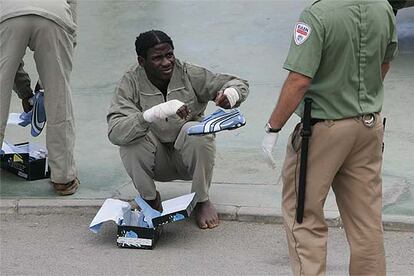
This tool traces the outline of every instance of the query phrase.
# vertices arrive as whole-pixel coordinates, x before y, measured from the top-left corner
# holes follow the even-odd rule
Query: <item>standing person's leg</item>
[[[26,50],[30,36],[31,28],[31,24],[26,22],[25,17],[15,17],[0,23],[0,147],[2,145],[9,113],[10,104],[12,91],[17,70]]]
[[[26,16],[33,23],[34,31],[29,46],[34,52],[37,69],[45,91],[45,107],[47,120],[46,129],[46,143],[49,155],[49,164],[51,168],[51,179],[57,192],[62,195],[73,194],[77,189],[78,184],[76,168],[74,158],[75,130],[70,83],[70,76],[72,69],[73,47],[73,37],[62,28],[54,22],[38,16]]]
[[[150,131],[147,135],[139,139],[136,143],[128,145],[120,146],[120,153],[121,159],[128,174],[131,178],[135,186],[142,198],[146,200],[154,209],[161,210],[161,199],[159,193],[157,192],[154,180],[161,181],[169,181],[177,178],[174,167],[171,161],[171,153],[167,147],[159,142],[159,141]]]
[[[344,163],[343,166],[335,178],[333,187],[350,248],[350,266],[349,271],[350,275],[386,275],[386,271],[382,221],[381,215],[382,205],[382,188],[381,175],[383,131],[380,116],[377,116],[377,122],[374,128],[368,128],[364,126],[361,120],[356,121],[359,123],[355,127],[359,132],[359,137],[351,153]]]
[[[282,206],[285,230],[287,237],[290,259],[294,275],[325,275],[326,266],[328,228],[324,216],[323,207],[334,177],[351,149],[354,138],[353,133],[342,126],[343,122],[324,121],[313,126],[309,144],[304,216],[303,221],[300,225],[296,220],[297,192],[299,183],[301,137],[300,136],[300,124],[295,128],[288,141],[286,156],[282,173],[283,188],[282,195]]]
[[[197,222],[200,228],[213,228],[218,225],[219,221],[217,213],[213,205],[209,199],[209,190],[211,183],[214,165],[216,148],[215,145],[215,137],[213,134],[201,136],[191,136],[187,135],[187,129],[195,123],[191,122],[185,124],[182,128],[173,147],[178,151],[178,157],[175,163],[180,167],[179,165],[182,164],[180,171],[186,171],[190,178],[192,178],[192,192],[196,193],[198,203],[196,207]]]

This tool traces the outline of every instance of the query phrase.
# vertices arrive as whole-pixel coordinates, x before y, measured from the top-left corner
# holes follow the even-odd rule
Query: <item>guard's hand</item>
[[[27,97],[23,99],[22,100],[22,107],[24,111],[25,113],[26,111],[26,113],[30,111],[33,107],[32,102],[31,104],[30,99],[35,95],[31,94],[33,95]]]
[[[176,113],[181,119],[185,120],[189,118],[191,111],[188,107],[187,105],[184,105],[182,106],[178,109]]]
[[[266,133],[264,138],[262,142],[262,151],[265,161],[271,168],[275,169],[276,167],[276,163],[274,157],[273,157],[279,135],[279,133]]]

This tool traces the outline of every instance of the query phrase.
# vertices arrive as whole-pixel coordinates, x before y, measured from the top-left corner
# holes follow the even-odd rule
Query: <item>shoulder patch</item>
[[[294,35],[294,40],[296,45],[300,45],[306,41],[310,35],[311,31],[311,27],[308,25],[302,22],[298,22],[295,26]]]

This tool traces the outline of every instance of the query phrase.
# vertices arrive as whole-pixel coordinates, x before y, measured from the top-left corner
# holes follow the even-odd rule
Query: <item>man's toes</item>
[[[209,226],[206,222],[202,221],[198,221],[198,224],[199,228],[204,229],[210,228],[209,227]]]
[[[208,223],[208,228],[211,229],[217,227],[218,225],[217,221],[213,220],[210,220]]]
[[[218,216],[215,216],[211,221],[212,226],[213,224],[213,228],[218,226],[219,224],[219,220]]]

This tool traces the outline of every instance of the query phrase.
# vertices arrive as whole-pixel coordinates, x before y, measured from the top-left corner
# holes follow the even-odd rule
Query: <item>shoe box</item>
[[[42,179],[50,177],[50,169],[48,163],[47,151],[46,148],[36,144],[28,142],[16,144],[10,144],[4,141],[2,147],[2,153],[0,156],[0,160],[1,168],[6,170],[12,173],[29,181]]]
[[[89,226],[90,230],[95,233],[99,233],[102,223],[109,221],[114,221],[117,226],[117,246],[124,248],[147,249],[153,249],[161,235],[164,225],[174,222],[185,220],[190,216],[196,204],[196,200],[195,193],[185,195],[167,200],[162,202],[163,210],[162,214],[148,207],[141,206],[138,200],[138,209],[134,209],[129,202],[116,199],[106,199]],[[148,211],[156,216],[146,216]]]

